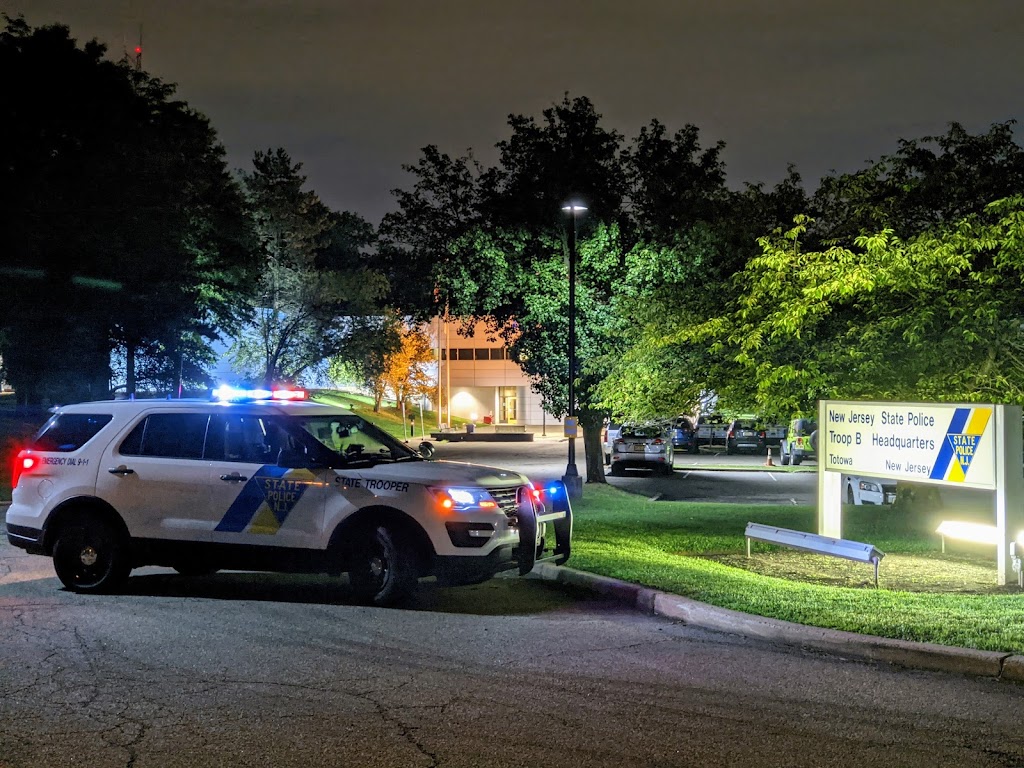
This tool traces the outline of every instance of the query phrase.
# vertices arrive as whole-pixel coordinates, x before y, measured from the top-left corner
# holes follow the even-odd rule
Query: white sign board
[[[817,446],[818,466],[818,534],[842,538],[842,473],[992,491],[998,584],[1008,584],[1014,579],[1010,547],[1013,541],[1024,541],[1024,440],[1022,436],[1022,411],[1021,406],[995,405],[892,403],[849,401],[819,401]]]
[[[996,483],[994,405],[915,404],[866,402],[828,401],[823,404],[825,422],[818,424],[819,461],[824,469],[851,474],[994,490]]]

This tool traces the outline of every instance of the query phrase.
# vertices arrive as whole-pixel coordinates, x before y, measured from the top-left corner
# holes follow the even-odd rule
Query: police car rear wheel
[[[417,582],[414,553],[399,531],[382,525],[366,530],[359,538],[352,551],[349,569],[349,581],[357,600],[362,603],[383,606],[392,605],[408,597],[415,589]]]
[[[110,524],[98,518],[88,518],[67,525],[59,532],[54,548],[53,557],[54,567],[58,577],[68,590],[80,593],[102,593],[114,591],[125,581],[130,571],[130,565],[125,547],[119,532]]]

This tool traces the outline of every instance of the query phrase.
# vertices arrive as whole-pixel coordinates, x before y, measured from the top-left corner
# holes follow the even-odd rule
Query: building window
[[[497,360],[512,359],[511,356],[505,348],[454,348],[450,350],[443,348],[440,351],[440,360],[445,361],[449,360],[449,350],[451,360]]]

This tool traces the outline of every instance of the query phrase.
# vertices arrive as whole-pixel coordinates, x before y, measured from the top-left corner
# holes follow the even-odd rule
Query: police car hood
[[[447,461],[425,461],[421,462],[401,462],[393,464],[382,464],[358,471],[362,477],[385,479],[429,485],[454,485],[465,484],[489,487],[506,487],[524,485],[528,483],[527,477],[516,471],[475,464]]]

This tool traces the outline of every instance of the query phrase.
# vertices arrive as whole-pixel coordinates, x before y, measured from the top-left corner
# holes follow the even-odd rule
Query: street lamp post
[[[563,210],[571,214],[571,224],[568,231],[568,242],[569,258],[568,267],[569,301],[568,378],[568,417],[573,420],[574,428],[568,435],[568,460],[566,472],[562,479],[569,498],[577,499],[582,496],[582,480],[576,467],[575,434],[579,427],[576,417],[575,386],[576,362],[576,338],[575,273],[576,251],[576,224],[577,214],[586,211],[586,207],[579,203],[572,202],[563,206]]]

